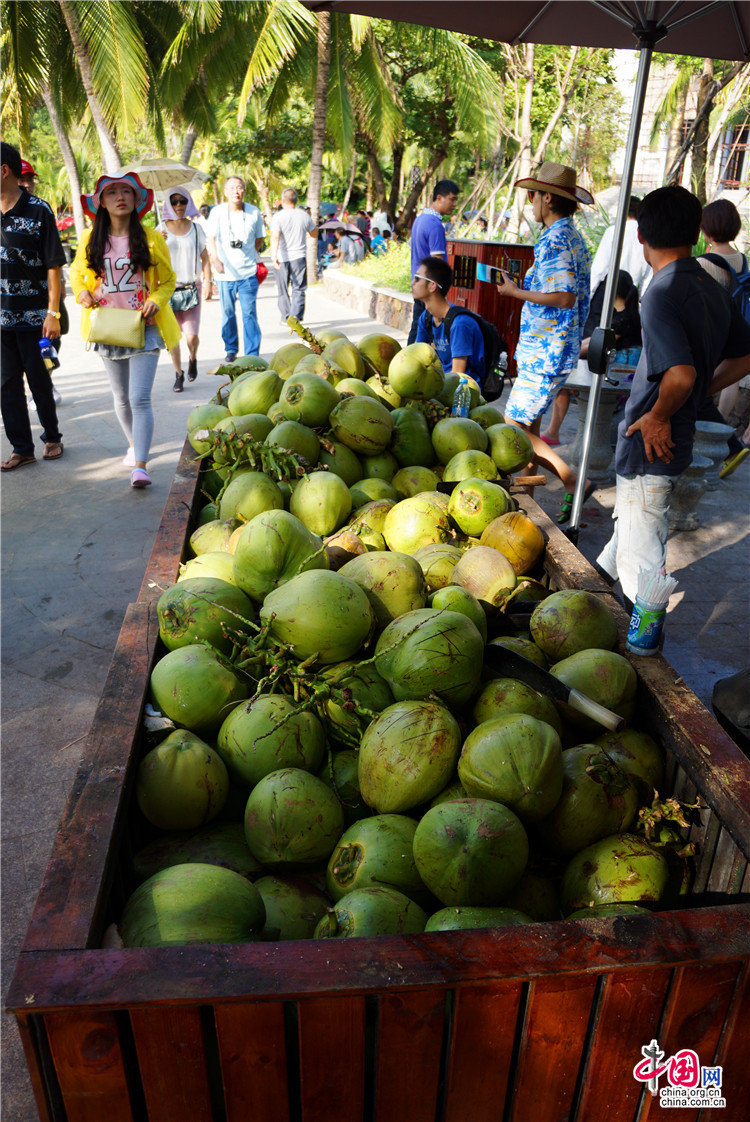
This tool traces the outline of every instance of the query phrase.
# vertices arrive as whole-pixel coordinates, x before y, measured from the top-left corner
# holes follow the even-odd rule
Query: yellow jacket
[[[145,228],[151,259],[154,263],[145,273],[145,283],[149,296],[160,308],[153,319],[169,351],[180,341],[181,331],[170,305],[169,300],[175,289],[176,278],[164,236],[150,228]],[[86,249],[92,231],[88,228],[82,234],[74,260],[70,268],[70,280],[75,298],[85,289],[93,295],[100,279],[88,265],[86,258]],[[82,308],[81,331],[84,340],[88,337],[91,308]]]

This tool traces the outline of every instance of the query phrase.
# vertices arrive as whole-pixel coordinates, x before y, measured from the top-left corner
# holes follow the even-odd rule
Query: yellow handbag
[[[88,335],[86,340],[87,344],[99,343],[105,345],[142,349],[145,341],[145,322],[139,310],[122,309],[105,306],[97,306],[91,309]]]

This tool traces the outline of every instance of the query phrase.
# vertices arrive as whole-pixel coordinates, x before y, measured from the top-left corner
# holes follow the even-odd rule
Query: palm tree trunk
[[[408,195],[401,214],[395,224],[395,228],[398,233],[407,226],[420,195],[441,163],[445,160],[448,154],[447,144],[440,147],[433,152],[423,173],[417,179]]]
[[[80,239],[85,227],[83,209],[80,201],[81,187],[79,172],[72,146],[65,130],[60,121],[49,87],[43,87],[42,92],[43,99],[53,126],[70,182],[72,207],[77,235]]]
[[[348,210],[349,200],[352,192],[356,175],[358,156],[356,149],[353,150],[351,169],[348,186],[342,203],[342,211]]]
[[[693,190],[699,199],[702,205],[706,205],[706,171],[709,127],[707,114],[702,114],[696,128],[693,142],[692,171]],[[714,66],[712,58],[704,58],[703,68],[698,89],[697,107],[698,113],[706,100],[713,85]]]
[[[391,190],[386,209],[386,210],[392,222],[397,214],[399,197],[402,180],[402,171],[404,151],[403,144],[394,145],[392,152],[393,158],[393,171],[391,185]]]
[[[107,124],[95,93],[89,53],[83,38],[74,5],[67,0],[58,0],[70,36],[91,115],[99,140],[106,172],[112,174],[119,172],[122,163],[114,135]]]
[[[184,136],[179,159],[182,164],[189,165],[193,149],[197,139],[197,131],[192,125],[187,128]]]
[[[533,44],[527,44],[525,48],[523,74],[525,79],[524,94],[521,114],[520,139],[518,154],[518,178],[528,177],[532,169],[532,155],[531,151],[532,135],[531,113],[534,83],[534,59],[535,49]],[[525,201],[525,192],[516,191],[512,213],[507,232],[510,240],[517,240]]]
[[[317,35],[317,66],[314,105],[312,150],[310,176],[308,185],[307,200],[313,220],[317,225],[319,221],[322,179],[322,163],[325,141],[325,132],[331,44],[330,13],[320,12],[317,17],[318,22]],[[309,239],[307,251],[307,271],[310,282],[317,276],[317,240]]]
[[[388,202],[386,191],[384,176],[375,145],[371,137],[366,136],[366,152],[371,175],[373,189],[377,199],[378,207],[387,210]]]

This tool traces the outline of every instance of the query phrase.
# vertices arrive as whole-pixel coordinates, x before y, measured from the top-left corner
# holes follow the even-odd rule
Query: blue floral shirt
[[[521,312],[519,341],[514,355],[520,372],[527,376],[559,379],[568,375],[577,364],[590,302],[590,254],[571,217],[564,217],[545,228],[535,247],[533,265],[524,276],[524,290],[551,292],[573,292],[578,298],[571,309],[544,306],[525,301]]]

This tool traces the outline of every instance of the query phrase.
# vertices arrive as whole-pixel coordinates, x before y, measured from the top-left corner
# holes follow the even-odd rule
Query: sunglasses
[[[187,205],[187,200],[182,196],[172,196],[169,201],[173,207],[178,205],[185,206]]]
[[[437,288],[442,292],[442,287],[437,282],[431,281],[430,278],[420,274],[415,274],[412,278],[412,282],[416,282],[435,283]]]

